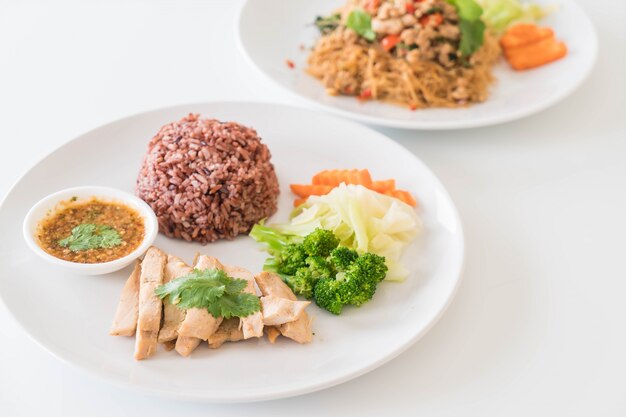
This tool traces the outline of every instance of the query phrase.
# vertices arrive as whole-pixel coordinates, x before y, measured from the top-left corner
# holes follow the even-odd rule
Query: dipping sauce
[[[121,203],[103,201],[93,198],[87,201],[78,202],[74,198],[67,201],[61,202],[58,207],[37,226],[37,239],[42,249],[53,256],[67,261],[79,263],[103,263],[124,257],[137,248],[141,243],[145,234],[145,230],[143,218],[136,210]]]

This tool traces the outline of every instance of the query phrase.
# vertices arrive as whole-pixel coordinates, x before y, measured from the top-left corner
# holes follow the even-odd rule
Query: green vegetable
[[[376,292],[377,286],[385,277],[387,270],[384,257],[369,253],[360,256],[348,267],[346,271],[338,274],[335,279],[329,278],[324,278],[320,279],[315,287],[314,294],[314,298],[318,306],[326,309],[334,314],[340,314],[344,305],[350,305],[359,306],[371,300]]]
[[[66,238],[59,240],[58,244],[63,247],[68,247],[71,251],[75,252],[92,249],[109,248],[121,245],[123,241],[118,232],[110,226],[87,223],[76,226],[71,230],[71,235]]]
[[[384,279],[388,271],[384,257],[371,253],[358,254],[354,249],[338,246],[339,240],[331,231],[317,228],[305,236],[301,244],[285,243],[282,250],[277,247],[276,242],[293,242],[298,236],[288,234],[264,225],[255,225],[250,235],[258,241],[265,244],[271,256],[271,262],[266,262],[264,268],[278,273],[284,281],[296,294],[309,298],[314,298],[318,305],[334,314],[340,314],[344,305],[360,306],[371,299],[375,293],[377,285]]]
[[[217,318],[245,317],[261,310],[260,302],[256,295],[243,292],[247,284],[247,280],[228,277],[224,271],[213,269],[200,270],[195,268],[191,273],[159,286],[155,290],[156,295],[163,299],[167,297],[170,303],[174,304],[183,309],[196,308],[206,308],[210,314]]]
[[[371,22],[371,18],[370,14],[363,10],[355,9],[349,14],[346,22],[346,26],[355,31],[359,35],[369,41],[374,41],[376,38],[376,33],[372,29]]]
[[[318,228],[308,235],[305,238],[302,245],[304,249],[309,256],[319,256],[326,257],[330,255],[331,251],[339,245],[339,241],[332,231],[322,229]]]
[[[467,58],[482,46],[484,39],[485,24],[481,21],[481,17],[483,10],[477,2],[473,0],[446,0],[456,8],[459,18],[459,27],[461,34],[461,39],[459,49],[462,56]]]
[[[335,30],[339,26],[341,15],[337,13],[327,17],[317,16],[315,22],[314,21],[315,26],[319,29],[322,34],[326,34],[331,32]]]
[[[523,4],[517,0],[477,0],[484,9],[484,13],[482,18],[489,27],[498,31],[502,31],[515,22],[524,21],[529,21],[533,22],[539,20],[551,12],[551,8],[545,8],[535,4]]]
[[[343,271],[347,270],[352,263],[357,259],[359,255],[355,250],[345,247],[338,247],[331,252],[330,259],[334,266],[338,271]]]
[[[291,214],[290,223],[262,227],[272,230],[272,232],[255,233],[256,225],[251,234],[258,242],[267,239],[277,240],[276,236],[281,234],[291,241],[302,239],[318,228],[329,230],[339,239],[340,245],[353,249],[360,253],[371,252],[385,257],[389,270],[385,280],[402,281],[409,272],[399,263],[405,247],[412,242],[421,229],[421,223],[414,209],[396,199],[373,191],[357,185],[340,185],[324,196],[311,196]],[[255,235],[261,235],[259,240]]]

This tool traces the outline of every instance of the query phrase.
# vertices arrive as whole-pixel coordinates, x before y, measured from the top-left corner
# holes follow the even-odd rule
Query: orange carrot
[[[324,195],[330,192],[333,188],[332,186],[324,185],[315,185],[313,184],[309,185],[291,184],[290,187],[293,193],[301,197],[305,198],[312,195]]]
[[[307,198],[297,198],[299,199],[294,199],[293,205],[295,206],[293,207],[297,207],[302,204],[306,202]]]
[[[393,190],[383,193],[385,194],[392,197],[396,198],[401,201],[413,207],[417,206],[417,202],[409,192],[404,190]]]
[[[313,176],[312,181],[312,185],[325,185],[335,187],[342,183],[351,184],[362,185],[367,187],[371,186],[372,180],[368,170],[325,170],[320,172]]]
[[[540,27],[534,24],[524,23],[520,23],[509,28],[500,39],[500,44],[504,49],[515,48],[530,44],[549,38],[554,37],[554,33],[552,29],[545,27]]]
[[[522,70],[534,68],[546,64],[564,57],[567,53],[567,46],[562,42],[557,41],[553,38],[549,38],[524,46],[505,50],[505,56],[513,68],[517,70]]]
[[[372,184],[371,189],[375,191],[380,193],[384,193],[387,191],[394,190],[396,186],[395,184],[395,180],[393,179],[386,179],[388,180],[383,180],[373,181]]]

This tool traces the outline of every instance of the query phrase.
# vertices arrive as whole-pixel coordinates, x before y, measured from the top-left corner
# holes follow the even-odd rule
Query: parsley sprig
[[[246,317],[260,310],[260,301],[256,295],[243,292],[247,284],[247,280],[231,278],[224,271],[215,269],[194,269],[191,273],[159,286],[155,290],[156,295],[163,299],[168,298],[169,302],[183,309],[196,308],[207,308],[208,312],[215,317],[229,318],[234,317]]]
[[[89,223],[85,223],[72,228],[71,235],[58,241],[59,245],[63,247],[67,247],[74,252],[82,251],[92,249],[109,248],[121,245],[123,241],[117,230],[110,226]]]

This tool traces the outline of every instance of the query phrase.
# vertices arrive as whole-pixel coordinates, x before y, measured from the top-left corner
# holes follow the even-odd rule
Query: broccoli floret
[[[306,263],[307,255],[301,244],[287,244],[276,258],[276,269],[278,273],[288,275],[295,275],[296,271],[300,268],[306,267]]]
[[[317,305],[322,308],[325,309],[333,314],[337,315],[341,314],[344,303],[341,298],[342,286],[342,282],[336,280],[331,278],[323,278],[318,281],[314,291],[314,298]]]
[[[377,283],[382,281],[385,278],[388,268],[385,262],[385,257],[370,253],[364,253],[356,259],[347,272],[358,275],[361,280],[365,280]]]
[[[320,256],[310,256],[306,259],[306,263],[308,266],[312,276],[317,279],[322,278],[331,278],[335,276],[336,272],[333,267],[333,265],[324,258]]]
[[[297,270],[294,275],[290,276],[283,276],[284,281],[292,290],[295,294],[300,295],[309,299],[313,297],[313,292],[316,285],[319,279],[312,276],[310,269],[308,267],[304,267]]]
[[[330,255],[330,259],[333,264],[338,271],[346,271],[359,256],[355,250],[345,247],[340,246],[336,248],[332,251]]]
[[[384,279],[387,269],[384,257],[369,253],[357,257],[345,272],[339,272],[335,279],[331,279],[323,278],[319,280],[315,289],[314,295],[316,303],[321,307],[326,309],[334,314],[340,314],[343,305],[351,305],[360,306],[372,299],[376,291],[378,283]]]
[[[303,246],[308,255],[313,256],[320,256],[325,258],[329,256],[332,250],[338,247],[339,241],[332,231],[318,228],[304,238]]]

